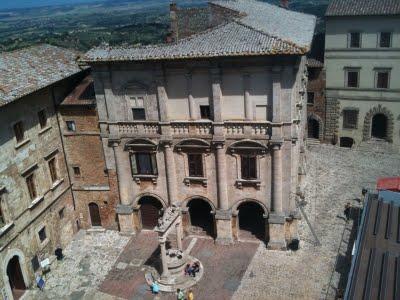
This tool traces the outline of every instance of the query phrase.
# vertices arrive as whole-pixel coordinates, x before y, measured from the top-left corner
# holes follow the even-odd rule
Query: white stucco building
[[[400,143],[400,2],[395,0],[380,1],[370,0],[332,0],[326,12],[326,51],[325,55],[327,111],[326,138],[339,142],[342,146],[361,145],[368,143],[378,144],[398,151]]]

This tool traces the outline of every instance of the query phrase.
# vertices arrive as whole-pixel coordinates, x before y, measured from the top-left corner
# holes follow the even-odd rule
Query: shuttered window
[[[158,173],[156,159],[156,155],[153,153],[148,153],[145,152],[141,153],[136,153],[131,156],[131,164],[132,174],[135,175],[157,175]]]
[[[29,194],[31,199],[34,200],[37,196],[36,188],[34,180],[34,175],[33,173],[26,177],[26,183],[28,188]]]
[[[57,169],[56,162],[56,158],[54,157],[48,161],[49,171],[50,171],[51,179],[53,183],[57,181],[58,179]]]
[[[203,169],[202,154],[188,154],[189,175],[191,177],[203,177]]]
[[[257,179],[256,156],[248,156],[242,155],[241,158],[241,175],[242,179],[251,180]]]

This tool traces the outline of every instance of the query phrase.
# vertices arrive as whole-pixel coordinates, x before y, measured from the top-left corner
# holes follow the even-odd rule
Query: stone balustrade
[[[269,129],[271,126],[269,122],[254,122],[232,121],[224,121],[224,133],[228,136],[257,136],[261,137],[269,134]],[[170,121],[171,133],[174,136],[205,136],[212,135],[214,126],[212,122],[184,121]],[[158,122],[150,121],[144,121],[142,122],[122,122],[118,123],[118,132],[121,136],[142,135],[155,135],[160,134],[160,126]]]

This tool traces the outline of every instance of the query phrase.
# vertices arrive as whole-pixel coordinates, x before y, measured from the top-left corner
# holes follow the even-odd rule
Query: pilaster
[[[212,102],[214,122],[221,122],[223,121],[222,116],[222,100],[221,79],[221,70],[218,68],[212,68],[210,72],[212,88]]]
[[[194,98],[192,94],[192,75],[189,71],[186,75],[187,91],[188,98],[189,114],[190,120],[194,120],[198,119],[195,107],[195,103]]]
[[[217,181],[218,201],[218,205],[219,209],[223,210],[227,210],[229,207],[227,188],[226,169],[226,151],[224,142],[220,141],[215,142],[216,151],[216,163]]]
[[[244,92],[245,114],[245,118],[247,121],[251,121],[254,119],[253,112],[253,104],[251,99],[249,89],[250,91],[250,74],[246,73],[243,76]]]
[[[162,122],[167,122],[168,120],[168,98],[166,90],[166,86],[164,72],[161,68],[155,71],[155,78],[157,90],[157,98],[159,109],[159,114],[161,123]]]

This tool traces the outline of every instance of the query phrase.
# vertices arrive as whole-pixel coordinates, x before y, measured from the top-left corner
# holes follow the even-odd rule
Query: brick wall
[[[109,173],[106,168],[98,123],[98,117],[95,107],[83,105],[78,107],[77,106],[62,106],[60,112],[62,119],[62,129],[64,138],[66,154],[71,176],[76,206],[76,217],[79,223],[80,228],[87,229],[91,227],[91,223],[88,205],[91,203],[96,203],[100,210],[101,221],[104,228],[116,230],[118,229],[115,212],[115,208],[119,201],[118,192],[118,186],[116,182],[115,174]],[[76,132],[68,132],[66,126],[66,121],[74,121],[76,126]],[[74,174],[74,167],[78,167],[80,171],[80,175]]]

